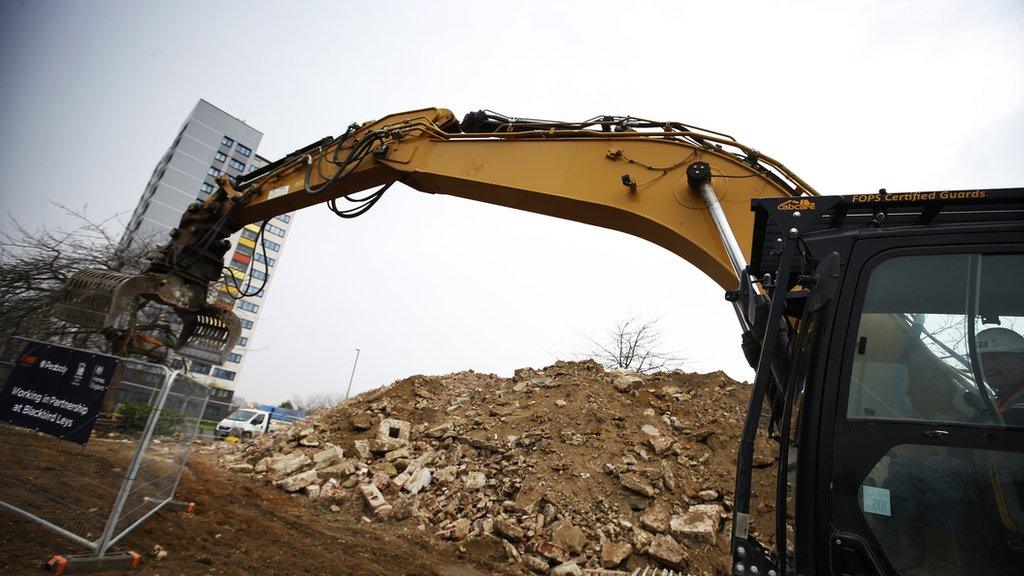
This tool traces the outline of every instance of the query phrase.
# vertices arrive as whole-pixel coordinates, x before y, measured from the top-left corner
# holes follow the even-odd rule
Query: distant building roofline
[[[206,100],[205,98],[200,98],[199,102],[205,103],[210,106],[214,108],[228,116],[240,122],[258,133],[263,137],[264,133],[248,124],[246,121],[230,113]]]

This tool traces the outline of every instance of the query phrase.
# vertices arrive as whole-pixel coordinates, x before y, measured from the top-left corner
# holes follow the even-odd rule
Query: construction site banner
[[[110,382],[118,364],[117,358],[54,345],[30,341],[26,344],[5,383],[0,400],[0,420],[19,426],[42,432],[83,445],[87,444]]]

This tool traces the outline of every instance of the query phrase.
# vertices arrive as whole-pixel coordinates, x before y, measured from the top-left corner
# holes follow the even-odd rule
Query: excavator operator
[[[1003,327],[992,327],[977,333],[978,350],[985,379],[993,388],[996,394],[996,406],[1007,425],[1024,426],[1024,336],[1010,329]]]

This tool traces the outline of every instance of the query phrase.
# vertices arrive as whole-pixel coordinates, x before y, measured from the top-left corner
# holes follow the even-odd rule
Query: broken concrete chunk
[[[289,454],[285,454],[272,459],[268,464],[268,469],[271,475],[276,478],[280,478],[288,476],[311,463],[311,460],[302,452],[297,450]]]
[[[527,513],[532,512],[534,508],[543,497],[543,492],[535,487],[524,485],[519,491],[514,500],[514,505],[518,511]]]
[[[318,470],[318,473],[323,477],[345,478],[355,472],[356,466],[356,461],[351,459],[344,459],[336,463],[325,467]]]
[[[684,568],[685,549],[679,544],[670,535],[659,535],[653,539],[648,549],[648,555],[670,566],[675,567]]]
[[[493,527],[494,531],[500,535],[514,542],[518,542],[522,540],[525,535],[524,530],[508,519],[500,518],[494,519]]]
[[[370,452],[377,454],[383,454],[401,448],[406,442],[392,438],[375,438],[368,441],[368,447]]]
[[[400,490],[412,479],[414,475],[418,473],[420,469],[418,465],[411,463],[404,471],[393,478],[390,482],[390,489],[395,492]]]
[[[438,536],[445,539],[454,540],[464,540],[468,535],[472,527],[472,522],[467,518],[460,518],[444,529],[438,532]]]
[[[405,443],[409,441],[411,428],[411,423],[407,421],[389,418],[383,420],[378,424],[377,433],[377,439],[387,442],[390,441],[396,441],[400,443]]]
[[[514,405],[495,405],[490,407],[489,414],[491,416],[502,417],[506,417],[511,415],[515,413],[518,408],[518,404]]]
[[[583,572],[576,562],[565,562],[553,568],[550,573],[550,576],[583,576]]]
[[[647,497],[653,497],[655,493],[654,488],[637,474],[629,473],[620,476],[620,482],[622,486],[632,491]]]
[[[408,446],[403,446],[403,447],[387,452],[384,459],[388,462],[393,462],[399,459],[408,459],[412,456],[410,450]]]
[[[446,434],[454,431],[454,424],[452,421],[448,421],[429,428],[424,432],[424,435],[430,438],[441,438]]]
[[[382,474],[389,478],[394,476],[398,473],[394,464],[387,462],[377,462],[369,466],[370,471],[376,474]]]
[[[431,473],[430,469],[422,468],[415,473],[404,485],[403,488],[411,494],[416,494],[430,484],[431,480]]]
[[[563,520],[552,525],[552,538],[554,543],[568,551],[571,555],[576,555],[581,553],[586,544],[586,537],[582,530],[574,525],[568,520]]]
[[[569,559],[569,553],[563,548],[551,542],[543,541],[538,541],[533,547],[537,553],[545,557],[560,563],[567,562]]]
[[[460,540],[467,537],[472,527],[472,522],[467,518],[460,518],[453,523],[453,527],[455,538]]]
[[[547,574],[549,570],[549,563],[546,559],[530,554],[525,554],[521,556],[521,563],[532,572],[539,574]]]
[[[415,389],[414,392],[415,396],[427,400],[436,400],[437,397],[431,392],[428,389],[420,387]]]
[[[299,444],[306,447],[316,447],[320,446],[320,442],[319,437],[315,434],[311,434],[307,436],[304,436],[300,439]]]
[[[709,502],[717,500],[719,496],[718,492],[710,489],[699,491],[698,498],[705,502]]]
[[[227,466],[228,471],[239,473],[251,472],[254,470],[254,466],[250,464],[242,462],[243,463],[239,463],[231,464]]]
[[[470,490],[477,490],[481,488],[486,484],[487,478],[483,472],[476,471],[472,471],[465,474],[462,478],[465,489]]]
[[[437,470],[434,474],[434,480],[441,484],[447,484],[455,480],[457,476],[458,466],[453,465]]]
[[[656,533],[668,533],[670,529],[671,513],[667,505],[663,501],[658,501],[644,512],[640,520],[641,526],[650,531]]]
[[[525,379],[532,377],[536,372],[533,368],[519,368],[514,370],[513,375],[513,382],[519,382]]]
[[[640,528],[634,526],[632,530],[632,540],[633,544],[636,549],[643,549],[648,547],[654,539],[654,534]]]
[[[367,503],[374,512],[379,516],[386,516],[390,514],[393,509],[387,502],[377,487],[372,484],[361,484],[359,488]]]
[[[494,452],[499,452],[502,450],[502,446],[495,442],[493,438],[481,437],[472,434],[470,435],[456,437],[461,442],[463,442],[468,445],[482,450],[488,450]]]
[[[680,539],[688,539],[711,544],[715,544],[722,508],[719,504],[692,505],[684,515],[673,517],[671,521],[671,532]]]
[[[314,470],[309,470],[288,477],[282,480],[278,481],[277,485],[284,490],[288,492],[294,492],[302,489],[311,484],[315,483],[317,479],[317,472]]]
[[[326,443],[324,449],[316,453],[313,457],[314,467],[318,469],[327,467],[343,459],[344,455],[344,451],[342,448],[332,444]]]
[[[556,514],[556,509],[554,505],[550,503],[545,503],[543,510],[543,515],[545,524],[550,525],[554,519]]]
[[[630,375],[623,375],[616,378],[613,382],[613,387],[619,392],[626,393],[639,388],[643,385],[643,379],[639,377]]]
[[[677,487],[677,483],[674,475],[669,467],[665,467],[663,474],[661,479],[665,486],[668,491],[674,492]]]
[[[551,378],[547,377],[539,377],[531,379],[530,384],[537,387],[544,388],[553,388],[559,386],[559,383]]]
[[[320,486],[319,489],[318,498],[329,502],[335,502],[341,500],[345,495],[337,481],[332,478]]]
[[[644,424],[641,428],[642,433],[648,436],[660,436],[661,432],[658,428],[650,424]]]
[[[418,508],[418,502],[412,498],[400,498],[392,503],[393,509],[389,519],[396,520],[402,520],[413,516]]]
[[[314,484],[310,484],[305,487],[305,491],[308,497],[313,500],[317,500],[320,496],[321,490],[321,486]]]
[[[648,436],[646,440],[648,445],[654,449],[656,455],[661,456],[668,452],[674,442],[670,437],[662,435],[656,436]]]
[[[639,512],[644,510],[651,504],[652,499],[637,493],[631,492],[626,492],[623,497],[624,500],[630,509]]]
[[[382,491],[386,490],[389,486],[390,478],[388,474],[381,472],[373,472],[370,482],[375,486]]]
[[[359,440],[354,440],[354,447],[359,457],[364,461],[371,459],[371,452],[369,448],[369,441],[364,439]]]
[[[623,562],[633,551],[632,545],[626,542],[615,542],[607,541],[602,547],[600,561],[603,568],[614,568]]]
[[[437,453],[432,449],[428,448],[425,452],[418,457],[412,460],[412,462],[417,464],[421,466],[421,467],[425,467],[432,463],[437,457]]]
[[[363,412],[352,416],[350,422],[353,429],[360,430],[368,430],[373,426],[371,414]]]
[[[521,562],[521,556],[517,548],[511,543],[506,540],[501,540],[502,544],[506,557],[509,561],[516,562]]]

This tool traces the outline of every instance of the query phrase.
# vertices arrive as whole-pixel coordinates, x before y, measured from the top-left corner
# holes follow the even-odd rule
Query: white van
[[[264,434],[270,427],[271,416],[269,412],[253,409],[239,409],[234,412],[219,422],[216,427],[215,433],[217,437],[221,438],[229,436],[234,436],[240,438],[252,438]]]

